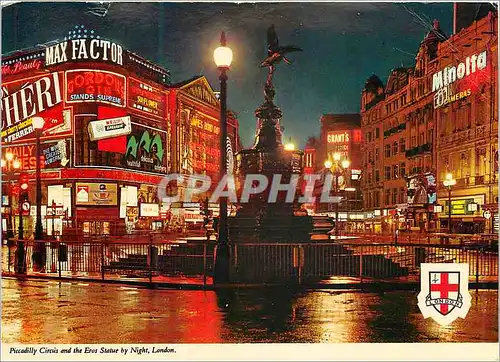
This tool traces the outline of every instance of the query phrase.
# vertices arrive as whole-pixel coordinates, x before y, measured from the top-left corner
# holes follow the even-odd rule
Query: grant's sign
[[[76,39],[59,43],[47,48],[45,52],[45,65],[50,66],[60,64],[69,61],[102,61],[116,64],[123,65],[123,48],[119,45],[109,41],[97,39]]]

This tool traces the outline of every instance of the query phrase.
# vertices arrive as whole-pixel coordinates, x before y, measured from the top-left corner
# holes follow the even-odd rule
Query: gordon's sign
[[[45,49],[45,66],[57,65],[69,61],[103,61],[123,65],[123,48],[117,44],[106,40],[94,39],[77,39],[73,40],[70,40],[56,44]]]

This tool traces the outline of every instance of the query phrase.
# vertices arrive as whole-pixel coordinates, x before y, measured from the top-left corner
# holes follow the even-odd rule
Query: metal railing
[[[392,244],[322,243],[308,243],[304,244],[233,244],[232,281],[249,282],[253,281],[268,282],[296,279],[300,282],[319,281],[335,276],[356,277],[362,279],[370,278],[375,279],[390,279],[406,277],[415,279],[419,277],[421,263],[469,263],[469,276],[482,277],[498,277],[498,252],[483,245],[457,246],[453,245],[411,244],[396,246]]]
[[[418,280],[421,263],[468,263],[470,276],[475,278],[488,277],[498,280],[498,249],[484,244],[460,245],[416,244],[361,243],[355,241],[338,243],[244,243],[231,245],[231,281],[237,283],[321,282],[333,277],[354,277],[362,281],[377,280],[394,280],[400,278]],[[162,281],[164,277],[198,278],[199,283],[208,284],[213,276],[215,242],[154,242],[151,237],[149,243],[117,242],[89,242],[25,241],[25,269],[27,274],[44,274],[65,277],[83,277],[94,279],[138,278],[139,280]],[[19,269],[16,260],[17,245],[2,246],[2,272],[12,273]]]

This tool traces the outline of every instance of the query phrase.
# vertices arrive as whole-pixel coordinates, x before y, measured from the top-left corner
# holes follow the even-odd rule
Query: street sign
[[[486,219],[490,219],[492,215],[490,210],[485,210],[483,213],[483,217]]]
[[[31,207],[29,202],[26,201],[22,203],[21,206],[23,213],[23,215],[29,215],[30,211],[30,207]]]

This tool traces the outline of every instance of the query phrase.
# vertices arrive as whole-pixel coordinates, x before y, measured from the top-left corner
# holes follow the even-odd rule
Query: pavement
[[[130,344],[143,343],[161,345],[176,343],[326,343],[465,342],[498,342],[498,290],[470,290],[472,305],[465,319],[459,318],[447,326],[440,326],[430,318],[424,319],[417,305],[417,292],[413,290],[355,292],[332,290],[301,290],[286,288],[267,288],[187,291],[166,289],[152,290],[147,288],[78,281],[29,280],[2,279],[2,343],[57,344],[125,343]]]
[[[307,281],[300,284],[266,283],[246,283],[214,284],[212,277],[177,275],[179,276],[163,276],[157,275],[140,277],[115,274],[105,274],[103,279],[101,273],[83,273],[61,272],[61,277],[56,273],[38,273],[21,274],[2,272],[2,278],[25,280],[52,280],[90,282],[140,286],[151,288],[166,288],[188,290],[209,290],[233,288],[252,288],[275,287],[286,285],[297,288],[312,289],[335,289],[358,290],[409,290],[418,289],[420,284],[419,276],[409,276],[393,278],[379,278],[334,276],[313,282]],[[469,289],[498,289],[498,276],[481,277],[476,281],[476,276],[469,276]]]

